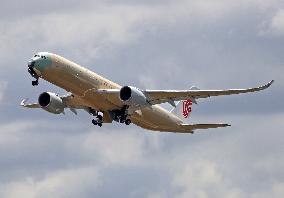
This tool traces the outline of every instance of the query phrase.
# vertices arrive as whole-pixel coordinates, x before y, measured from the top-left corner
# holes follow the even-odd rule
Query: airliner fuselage
[[[112,99],[106,99],[95,92],[100,89],[121,89],[122,86],[111,81],[79,65],[56,54],[47,53],[41,52],[37,57],[33,57],[34,65],[34,69],[38,75],[45,80],[74,94],[81,105],[103,112],[121,108],[116,104],[121,104],[118,97],[116,102]],[[182,122],[178,117],[158,105],[154,105],[141,109],[141,112],[135,113],[131,115],[131,121],[135,124],[143,128],[153,130],[165,130],[170,131],[177,128]]]

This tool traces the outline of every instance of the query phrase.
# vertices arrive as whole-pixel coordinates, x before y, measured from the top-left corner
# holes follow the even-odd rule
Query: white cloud
[[[15,123],[15,122],[3,124],[0,125],[0,146],[3,148],[7,146],[15,146],[20,143],[19,142],[23,134],[22,132],[25,131],[27,131],[36,127],[37,125],[38,124],[31,122],[33,121],[22,121]]]
[[[273,185],[271,190],[269,191],[264,191],[255,193],[250,197],[255,198],[265,198],[269,197],[278,198],[282,198],[284,195],[284,182],[280,183],[276,183]]]
[[[282,10],[279,10],[271,20],[270,28],[270,32],[271,30],[273,34],[274,33],[278,35],[284,35],[284,9],[280,9]]]
[[[224,176],[222,172],[218,167],[218,165],[213,162],[200,159],[196,159],[192,158],[184,161],[183,166],[176,174],[173,181],[173,185],[177,186],[182,188],[182,192],[177,197],[195,197],[199,198],[208,197],[227,197],[234,198],[241,197],[242,193],[241,190],[230,185],[230,182],[226,181],[227,180]]]
[[[143,162],[145,140],[143,136],[138,135],[129,130],[127,130],[122,133],[117,133],[117,131],[110,131],[103,133],[91,133],[82,139],[81,151],[88,156],[92,156],[90,155],[95,154],[97,159],[99,157],[101,163],[108,165],[124,165],[129,166],[141,163]]]
[[[260,34],[266,36],[283,36],[284,34],[284,10],[283,8],[279,8],[277,12],[273,13],[272,17],[264,21],[263,22],[260,26]]]
[[[98,170],[94,167],[82,167],[84,168],[70,169],[52,172],[47,175],[42,179],[28,178],[22,181],[11,182],[7,184],[1,185],[0,189],[0,193],[1,197],[14,198],[20,197],[35,198],[42,198],[55,197],[62,198],[83,197],[87,197],[91,188],[94,191],[99,184],[100,186],[99,175]]]

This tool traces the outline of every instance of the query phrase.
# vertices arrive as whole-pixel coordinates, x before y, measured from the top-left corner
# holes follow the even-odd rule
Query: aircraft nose
[[[33,68],[35,64],[35,61],[32,60],[28,62],[28,66],[29,68]]]
[[[28,71],[32,77],[37,78],[38,78],[38,76],[34,69],[35,67],[35,62],[36,61],[32,60],[28,62]]]

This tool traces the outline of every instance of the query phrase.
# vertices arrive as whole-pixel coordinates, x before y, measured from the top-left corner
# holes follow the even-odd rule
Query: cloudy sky
[[[134,1],[127,0],[87,1],[64,0],[59,2],[54,0],[40,1],[1,0],[0,17],[0,197],[14,198],[19,197],[35,198],[56,197],[60,198],[91,197],[139,197],[143,198],[190,197],[204,198],[209,197],[250,197],[284,197],[284,111],[283,107],[284,95],[284,4],[283,0],[180,0]],[[200,131],[193,135],[163,133],[153,133],[134,126],[127,127],[119,124],[109,125],[99,128],[92,126],[90,115],[81,111],[77,117],[71,114],[55,116],[39,110],[26,110],[18,106],[22,98],[28,98],[35,102],[39,94],[47,89],[63,95],[65,91],[43,81],[36,88],[31,86],[31,78],[27,71],[27,62],[34,53],[39,51],[47,51],[59,54],[84,66],[122,85],[132,85],[142,88],[167,89],[186,89],[193,85],[206,89],[245,88],[262,84],[274,79],[275,83],[269,90],[253,94],[212,98],[199,101],[199,105],[195,106],[191,122],[197,123],[220,122],[232,124],[230,128]]]

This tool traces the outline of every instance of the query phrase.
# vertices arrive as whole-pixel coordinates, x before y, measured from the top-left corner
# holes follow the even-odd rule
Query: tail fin
[[[172,109],[171,112],[172,113],[182,120],[184,121],[186,120],[191,116],[193,103],[197,104],[195,98],[190,98],[186,100],[179,101],[175,108]],[[192,90],[200,90],[197,87],[193,86],[189,89]]]

